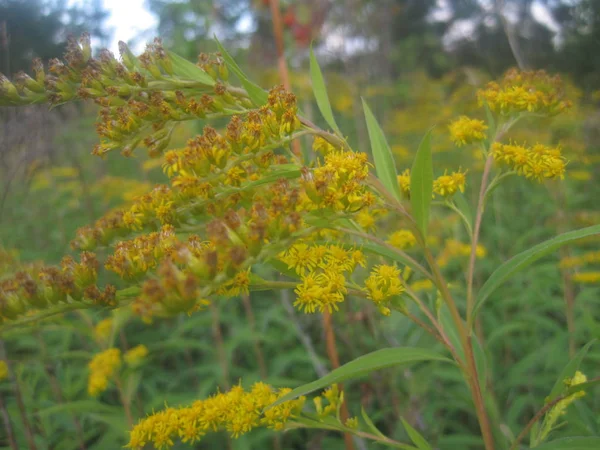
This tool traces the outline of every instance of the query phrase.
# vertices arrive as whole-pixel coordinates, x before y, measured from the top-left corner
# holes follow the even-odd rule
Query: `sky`
[[[107,47],[116,55],[118,55],[118,41],[122,40],[126,42],[139,36],[146,31],[143,38],[138,40],[132,50],[137,53],[143,50],[146,42],[154,37],[155,33],[146,33],[156,28],[157,23],[157,19],[145,6],[145,0],[102,0],[104,8],[111,14],[105,23],[112,32],[111,40]],[[82,4],[85,0],[70,0],[69,4]]]

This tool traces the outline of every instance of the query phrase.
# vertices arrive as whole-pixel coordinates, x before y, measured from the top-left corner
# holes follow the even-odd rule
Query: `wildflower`
[[[433,189],[434,193],[444,197],[449,197],[455,194],[457,191],[464,192],[465,188],[466,180],[466,172],[461,172],[460,170],[454,172],[449,175],[445,173],[441,176],[436,179],[433,184]]]
[[[440,267],[446,267],[452,259],[467,258],[471,255],[471,245],[466,243],[461,243],[460,241],[453,239],[446,239],[444,247],[437,257],[437,262]],[[483,245],[478,244],[476,248],[476,258],[481,259],[488,253]]]
[[[505,144],[495,143],[492,147],[492,155],[497,163],[507,166],[520,175],[540,182],[546,179],[564,179],[566,164],[559,148],[552,148],[537,144],[531,148],[515,144]]]
[[[335,150],[335,146],[334,146],[326,140],[320,136],[316,136],[314,139],[313,144],[313,150],[317,152],[321,153],[324,155],[326,155],[330,153]]]
[[[340,390],[338,384],[334,384],[326,389],[321,395],[314,398],[313,400],[317,414],[322,418],[332,415],[336,415],[339,408],[344,400],[344,392]]]
[[[347,418],[344,425],[349,428],[354,429],[358,429],[358,425],[359,425],[357,417]]]
[[[532,72],[534,71],[521,72],[512,68],[505,74],[503,79],[500,83],[492,82],[487,85],[485,89],[479,90],[477,95],[480,105],[486,103],[491,110],[506,115],[524,112],[546,114],[552,116],[560,113],[571,107],[571,102],[565,98],[563,85],[559,76],[551,77],[542,71]]]
[[[387,242],[391,245],[402,250],[413,247],[416,243],[416,238],[410,230],[403,229],[396,231],[389,236]]]
[[[555,424],[560,417],[564,415],[568,406],[581,397],[585,396],[585,391],[581,390],[570,395],[556,403],[545,416],[542,426],[538,435],[538,442],[542,442],[553,429]],[[581,371],[576,371],[573,377],[564,380],[566,388],[568,388],[587,382],[587,377]]]
[[[365,281],[365,285],[368,298],[374,302],[382,314],[389,316],[391,312],[387,305],[392,297],[399,295],[404,292],[404,288],[401,282],[401,272],[397,267],[388,265],[379,265],[374,267],[369,276]]]
[[[308,271],[313,270],[321,260],[318,249],[314,247],[310,247],[304,243],[297,243],[294,244],[280,256],[280,259],[287,264],[289,269],[295,270],[297,274],[304,275]]]
[[[148,354],[148,350],[146,346],[141,344],[128,350],[124,355],[123,358],[128,365],[132,367],[139,366],[144,359],[145,359]]]
[[[459,147],[476,142],[482,141],[486,139],[486,131],[488,128],[482,120],[472,119],[466,116],[461,116],[450,124],[449,127],[450,135],[453,142]]]
[[[580,272],[573,274],[572,279],[575,283],[589,284],[600,283],[600,271],[590,271],[586,272]]]
[[[0,361],[0,381],[2,381],[8,378],[9,373],[8,372],[8,367],[5,361],[1,360]]]
[[[108,383],[120,366],[121,364],[121,353],[119,349],[114,348],[110,348],[102,352],[95,355],[88,365],[90,371],[88,381],[88,393],[92,396],[97,396],[107,389]]]
[[[408,199],[410,196],[410,169],[405,169],[401,174],[397,176],[398,183],[401,191]]]
[[[106,342],[110,336],[112,332],[113,328],[113,318],[105,318],[96,324],[94,328],[94,335],[97,341],[102,342]]]
[[[410,286],[413,291],[416,292],[424,291],[433,289],[434,286],[431,280],[427,279],[422,279],[424,280],[419,280],[412,282]]]
[[[305,401],[303,397],[271,407],[274,402],[291,391],[290,389],[276,389],[262,382],[257,382],[249,390],[245,390],[239,385],[233,387],[230,391],[216,394],[204,400],[198,400],[188,407],[174,408],[167,408],[140,420],[130,432],[130,439],[127,447],[133,450],[140,450],[148,444],[160,449],[172,447],[176,439],[192,444],[199,441],[206,433],[226,430],[232,438],[237,438],[256,428],[264,427],[280,431],[288,421],[297,416],[301,411]]]

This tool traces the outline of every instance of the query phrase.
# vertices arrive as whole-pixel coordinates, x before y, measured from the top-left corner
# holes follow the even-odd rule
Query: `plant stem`
[[[471,250],[468,267],[467,276],[467,330],[469,334],[471,333],[474,302],[473,295],[473,284],[476,254],[485,204],[485,195],[489,177],[493,163],[493,156],[489,155],[485,163],[479,194],[479,198],[477,206],[475,222],[471,242]]]
[[[264,355],[261,347],[260,342],[257,336],[256,327],[256,322],[251,303],[249,294],[242,294],[242,300],[252,337],[254,349],[256,356],[259,368],[259,373],[264,381],[267,377],[267,370]]]
[[[15,439],[14,433],[8,412],[5,403],[4,405],[3,395],[0,391],[0,412],[2,416],[7,437],[11,450],[19,450]]]
[[[229,374],[229,370],[220,323],[220,316],[218,307],[214,303],[210,303],[210,307],[212,315],[212,331],[213,337],[216,343],[218,358],[222,373],[222,387],[226,390],[230,389]]]

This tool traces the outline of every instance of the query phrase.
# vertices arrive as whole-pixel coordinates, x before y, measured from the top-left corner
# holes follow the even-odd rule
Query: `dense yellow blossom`
[[[391,245],[402,250],[410,248],[416,245],[416,239],[413,233],[410,230],[402,229],[396,231],[389,236],[387,242]]]
[[[334,384],[328,388],[319,396],[312,399],[317,413],[321,418],[337,414],[337,412],[344,400],[344,392],[340,390],[338,384]]]
[[[88,387],[88,393],[92,396],[96,396],[105,391],[108,386],[109,381],[112,379],[121,364],[121,353],[119,349],[114,348],[110,348],[95,355],[88,365],[89,370]]]
[[[386,315],[390,315],[391,311],[387,305],[392,297],[399,295],[405,291],[401,281],[402,277],[401,270],[394,266],[386,265],[377,265],[372,270],[369,276],[365,281],[365,285],[368,297],[379,309],[382,314]]]
[[[103,343],[107,341],[111,334],[113,329],[113,318],[105,318],[97,323],[94,329],[94,335],[97,341]]]
[[[578,272],[572,275],[572,280],[577,283],[588,284],[600,283],[600,271],[589,271],[585,272]]]
[[[464,193],[466,181],[466,172],[461,172],[460,170],[453,172],[449,175],[445,173],[441,176],[434,180],[433,187],[433,192],[438,195],[445,197],[449,197],[453,195],[459,191]]]
[[[506,166],[515,171],[519,175],[541,182],[545,179],[564,179],[564,175],[566,170],[566,162],[561,153],[560,148],[553,148],[545,146],[541,144],[537,144],[532,147],[527,147],[515,144],[507,144],[495,143],[492,147],[492,154],[496,163]]]
[[[4,381],[3,380],[8,378],[8,367],[5,361],[0,360],[0,381]]]
[[[223,430],[228,432],[234,439],[256,428],[263,427],[281,430],[287,422],[297,416],[301,411],[305,401],[304,397],[266,409],[279,398],[288,393],[290,389],[276,389],[262,382],[257,382],[247,392],[239,384],[227,392],[217,394],[204,400],[197,400],[190,407],[169,408],[151,415],[143,419],[131,430],[129,442],[127,446],[133,450],[140,450],[150,445],[157,449],[165,449],[173,446],[176,440],[191,444],[195,443],[208,433]]]
[[[455,145],[460,146],[482,141],[486,139],[486,131],[488,128],[482,120],[472,119],[466,116],[461,116],[449,125],[450,136]]]
[[[563,83],[558,75],[552,77],[541,71],[525,71],[521,72],[515,69],[511,69],[505,75],[501,83],[493,82],[487,84],[486,88],[478,91],[478,99],[480,104],[487,103],[491,110],[505,115],[523,112],[536,113],[551,115],[555,115],[571,107],[571,103],[565,99]]]
[[[145,359],[149,352],[146,346],[142,344],[135,346],[129,350],[124,354],[123,358],[128,365],[133,367],[137,366]]]
[[[401,191],[403,195],[407,197],[407,198],[410,197],[410,169],[405,169],[401,174],[397,176],[398,183]]]

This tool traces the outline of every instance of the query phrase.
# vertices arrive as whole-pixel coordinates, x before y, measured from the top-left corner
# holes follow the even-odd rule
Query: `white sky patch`
[[[132,43],[132,52],[137,53],[143,51],[147,40],[151,39],[155,34],[155,30],[158,22],[156,17],[145,7],[145,0],[102,0],[103,6],[110,14],[105,23],[105,25],[112,34],[107,47],[118,57],[118,41],[121,40],[128,43]],[[69,0],[69,5],[81,5],[85,3],[83,0]],[[93,42],[92,45],[98,44]]]
[[[555,33],[560,32],[560,27],[559,25],[552,16],[546,7],[538,1],[534,1],[531,6],[531,13],[534,19],[541,24],[545,26],[550,30]]]

